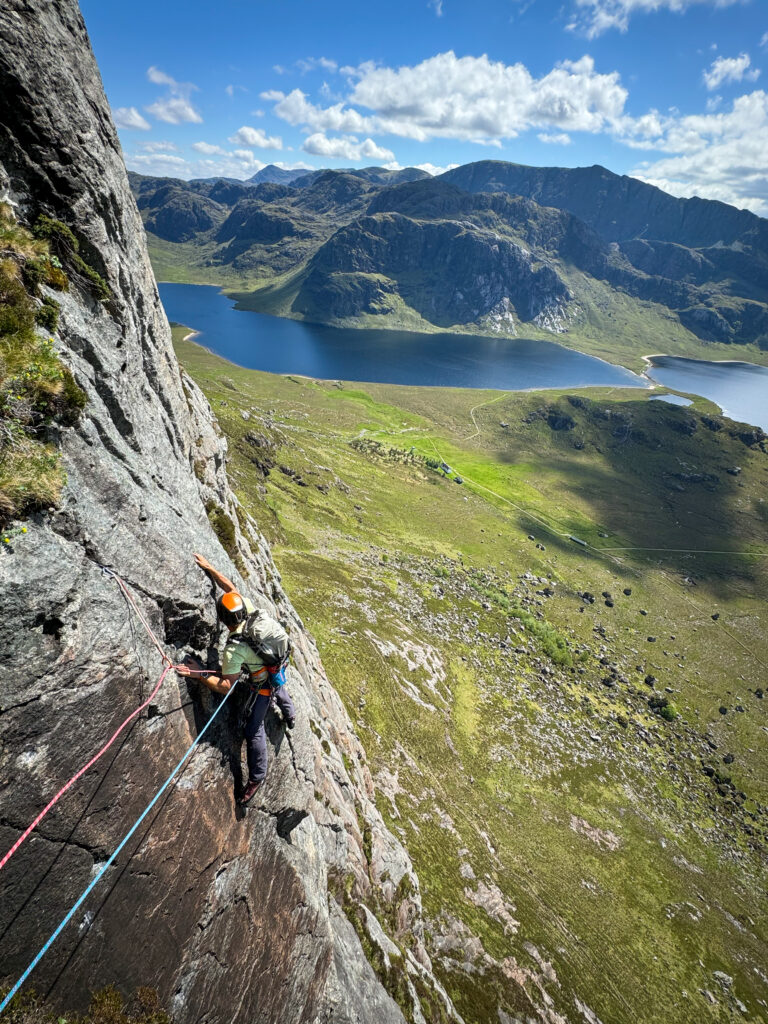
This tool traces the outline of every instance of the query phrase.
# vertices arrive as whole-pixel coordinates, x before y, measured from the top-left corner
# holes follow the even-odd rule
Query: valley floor
[[[638,391],[509,393],[347,384],[241,370],[184,339],[187,328],[174,328],[179,362],[203,388],[230,443],[230,477],[241,501],[269,538],[287,590],[312,633],[376,771],[379,809],[408,848],[419,875],[434,966],[468,1024],[529,1020],[613,1024],[765,1020],[768,1015],[768,502],[768,452],[751,430],[709,413],[651,401]]]

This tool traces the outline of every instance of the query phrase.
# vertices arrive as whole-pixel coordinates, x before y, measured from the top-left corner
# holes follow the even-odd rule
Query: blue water
[[[655,356],[648,371],[648,376],[659,383],[672,389],[706,397],[719,405],[725,415],[735,420],[759,426],[768,432],[768,368],[745,362],[714,362],[666,356]]]
[[[547,342],[490,338],[466,335],[344,329],[312,324],[235,309],[232,302],[214,286],[159,284],[160,293],[169,320],[189,325],[200,333],[194,340],[242,367],[277,373],[292,373],[324,379],[418,385],[451,386],[513,390],[535,388],[600,386],[647,387],[645,380],[631,371]]]
[[[159,284],[160,294],[169,319],[191,326],[199,333],[196,341],[242,367],[277,373],[291,373],[323,379],[416,385],[451,386],[512,390],[598,386],[647,387],[645,379],[623,368],[548,342],[441,333],[435,334],[381,330],[340,329],[235,309],[233,302],[213,286]],[[768,369],[749,363],[704,361],[662,356],[654,357],[647,376],[670,389],[705,396],[720,406],[728,417],[768,429]]]
[[[662,401],[681,406],[690,406],[693,400],[680,395],[670,393],[670,394],[657,395],[651,396],[650,400]]]

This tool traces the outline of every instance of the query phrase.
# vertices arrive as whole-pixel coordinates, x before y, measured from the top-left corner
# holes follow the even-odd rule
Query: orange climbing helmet
[[[235,627],[245,619],[247,614],[245,604],[240,594],[234,590],[221,595],[217,603],[217,610],[219,618],[225,625],[231,629]]]

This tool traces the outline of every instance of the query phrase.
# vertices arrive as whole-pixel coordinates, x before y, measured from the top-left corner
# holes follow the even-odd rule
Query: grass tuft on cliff
[[[58,327],[59,306],[55,299],[40,292],[41,284],[63,291],[69,284],[56,256],[51,255],[46,240],[35,237],[17,222],[9,205],[0,202],[0,524],[25,515],[37,508],[57,504],[64,481],[59,452],[49,437],[53,424],[68,425],[76,422],[87,398],[56,353],[52,335]]]
[[[111,291],[106,281],[91,264],[83,258],[80,243],[70,228],[62,222],[41,214],[34,227],[34,237],[46,243],[55,256],[66,266],[73,277],[78,278],[96,297],[99,301],[106,303],[111,299]]]
[[[85,1014],[63,1014],[55,1012],[33,991],[17,994],[3,1015],[4,1024],[172,1024],[172,1019],[161,1006],[156,992],[152,989],[144,987],[138,989],[134,997],[127,1002],[114,986],[110,986],[92,995],[88,1010]]]

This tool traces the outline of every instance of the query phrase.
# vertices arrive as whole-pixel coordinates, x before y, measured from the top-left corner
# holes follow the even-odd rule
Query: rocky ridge
[[[80,766],[154,684],[162,664],[104,565],[123,576],[152,626],[170,650],[214,657],[218,635],[210,586],[190,561],[198,550],[287,623],[296,651],[289,678],[298,709],[298,725],[291,735],[270,720],[271,772],[259,803],[243,818],[233,800],[241,769],[235,709],[224,712],[153,816],[34,974],[35,986],[60,1006],[84,1007],[90,990],[112,982],[127,991],[141,984],[155,987],[178,1021],[411,1021],[460,1019],[435,979],[424,947],[418,883],[405,850],[386,828],[373,803],[373,783],[353,728],[289,599],[256,525],[238,506],[226,480],[226,445],[202,393],[179,369],[146,254],[143,232],[81,15],[74,0],[41,6],[13,0],[0,11],[0,193],[24,223],[44,213],[69,225],[110,289],[107,303],[80,287],[56,296],[61,306],[56,348],[89,398],[81,423],[58,434],[68,478],[61,506],[35,515],[1,554],[2,642],[0,836],[5,851],[60,784]],[[110,853],[211,714],[219,699],[171,675],[152,706],[99,766],[70,791],[3,871],[0,925],[4,976],[13,981]]]
[[[148,231],[169,243],[192,239],[195,247],[171,257],[224,284],[235,273],[245,282],[254,274],[261,283],[247,305],[314,321],[353,325],[490,330],[510,335],[537,328],[548,333],[607,331],[637,332],[660,315],[656,328],[670,334],[670,314],[677,333],[709,343],[766,345],[768,337],[768,231],[762,218],[715,201],[678,199],[642,182],[598,168],[529,168],[496,160],[462,166],[435,178],[319,170],[287,184],[240,185],[218,182],[187,182],[130,176]],[[262,281],[281,276],[277,299]],[[211,219],[207,228],[200,225],[201,202]],[[215,214],[212,200],[224,204]]]

